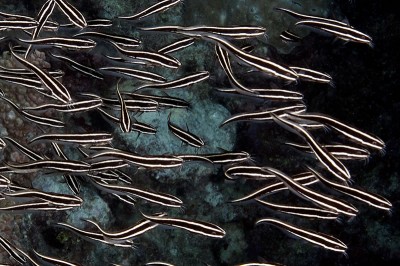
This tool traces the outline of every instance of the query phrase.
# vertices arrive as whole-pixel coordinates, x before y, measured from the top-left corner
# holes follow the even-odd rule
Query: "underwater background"
[[[255,25],[265,27],[268,36],[241,42],[254,45],[258,54],[285,64],[301,66],[319,70],[332,76],[334,85],[300,82],[296,84],[284,84],[258,78],[250,73],[248,84],[278,88],[289,88],[303,93],[308,112],[323,113],[380,137],[386,143],[385,154],[374,153],[369,160],[346,163],[357,186],[387,198],[393,205],[391,212],[376,209],[365,204],[351,201],[361,213],[349,221],[310,220],[280,215],[253,202],[233,204],[228,201],[243,196],[260,187],[260,180],[225,180],[223,166],[191,163],[179,169],[157,170],[127,169],[136,186],[177,196],[184,202],[184,209],[170,209],[141,202],[134,206],[122,203],[108,193],[100,191],[89,182],[82,182],[80,195],[84,201],[81,207],[59,212],[34,212],[15,214],[0,212],[0,234],[28,253],[32,248],[44,254],[82,265],[143,265],[151,261],[164,261],[176,265],[236,265],[247,262],[267,262],[288,265],[400,265],[399,167],[400,159],[400,72],[400,14],[391,1],[312,1],[254,0],[210,1],[186,0],[182,4],[138,22],[115,20],[107,32],[132,36],[142,39],[144,48],[153,50],[171,42],[177,36],[167,33],[141,32],[136,28],[167,25],[227,25]],[[270,166],[291,173],[307,164],[316,165],[315,159],[282,144],[288,141],[299,141],[297,137],[270,122],[264,123],[238,122],[219,128],[219,124],[233,114],[280,105],[275,103],[255,101],[218,92],[215,88],[225,88],[230,86],[215,55],[213,45],[200,40],[176,54],[182,65],[177,71],[155,67],[152,71],[169,78],[205,70],[210,72],[210,79],[187,88],[170,91],[168,95],[184,99],[191,104],[191,108],[135,114],[138,120],[151,124],[159,130],[155,135],[122,133],[119,127],[108,123],[95,111],[63,117],[67,125],[65,132],[83,132],[106,131],[114,134],[113,146],[144,154],[216,153],[222,150],[248,152],[257,165]],[[85,240],[66,230],[53,225],[57,222],[64,222],[80,228],[92,228],[82,219],[89,219],[112,231],[129,227],[142,217],[140,211],[148,214],[168,210],[168,215],[184,217],[215,223],[227,231],[223,239],[208,238],[181,230],[157,228],[146,233],[134,240],[136,248],[122,248]],[[295,21],[289,16],[274,10],[275,6],[293,9],[302,13],[348,21],[354,27],[372,37],[374,47],[357,43],[348,42],[305,29],[300,30],[301,43],[285,43],[278,36]],[[73,93],[88,92],[108,96],[113,95],[118,78],[111,76],[99,81],[78,74],[47,54],[57,48],[39,48],[34,60],[44,67],[48,65],[64,71],[63,84]],[[290,237],[276,227],[264,225],[255,226],[255,221],[265,217],[276,217],[309,229],[333,235],[348,245],[347,256]],[[119,16],[132,14],[156,2],[125,0],[69,0],[88,19],[102,18],[113,19]],[[9,136],[24,143],[29,139],[44,132],[33,124],[19,118],[5,102],[0,102],[0,136]],[[53,174],[24,176],[11,174],[13,180],[42,190],[70,194],[61,175]],[[166,122],[170,113],[173,121],[204,137],[206,145],[199,149],[183,145],[168,132]],[[35,16],[45,1],[12,1],[0,0],[0,12]],[[108,64],[101,56],[106,53],[117,54],[111,47],[103,44],[91,51],[68,53],[71,57],[94,68]],[[7,93],[12,92],[20,105],[43,104],[44,99],[28,93],[23,89],[1,81],[0,88]],[[0,37],[9,37],[0,41],[1,65],[11,64],[7,40],[17,37],[0,30]],[[0,150],[0,159],[6,161],[24,161],[17,153]],[[301,201],[289,193],[274,195],[274,200],[294,204]],[[16,265],[9,256],[0,246],[0,264]],[[124,80],[120,87],[121,91],[129,91],[136,86],[136,81]],[[51,20],[67,23],[66,17],[56,10]],[[79,157],[71,147],[65,147],[66,154],[73,159]],[[50,147],[41,144],[36,147],[44,153],[50,153]]]

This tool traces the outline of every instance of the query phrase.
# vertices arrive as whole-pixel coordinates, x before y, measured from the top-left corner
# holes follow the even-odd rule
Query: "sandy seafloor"
[[[329,73],[333,78],[334,86],[303,82],[287,85],[243,71],[240,65],[234,65],[239,77],[247,76],[247,85],[284,87],[302,92],[309,112],[324,113],[379,137],[386,142],[386,154],[373,153],[368,162],[356,162],[346,163],[356,186],[383,196],[393,203],[391,214],[344,197],[359,209],[360,215],[349,221],[343,219],[341,223],[333,221],[307,220],[277,214],[254,203],[232,205],[226,202],[258,188],[261,181],[225,181],[221,167],[202,165],[164,173],[128,170],[138,186],[179,196],[186,204],[183,212],[140,202],[134,207],[124,205],[105,193],[100,192],[87,182],[82,183],[82,197],[90,206],[64,213],[0,214],[2,222],[0,234],[28,253],[33,248],[44,254],[84,265],[142,265],[150,261],[163,261],[178,265],[235,265],[247,262],[270,262],[288,265],[400,265],[399,171],[400,153],[400,99],[399,95],[400,75],[400,13],[391,1],[258,1],[211,1],[185,0],[184,4],[138,23],[121,21],[115,21],[115,32],[142,38],[145,48],[154,49],[172,41],[170,34],[138,33],[136,26],[173,25],[258,25],[267,27],[268,38],[255,39],[247,42],[256,45],[256,53],[289,65],[303,66]],[[165,132],[151,137],[142,135],[137,139],[135,133],[122,134],[118,126],[110,126],[97,114],[89,112],[69,119],[68,132],[90,130],[115,132],[114,145],[145,154],[197,152],[217,152],[219,147],[231,150],[249,152],[257,164],[274,167],[293,174],[305,164],[317,165],[315,160],[281,144],[286,141],[302,141],[293,134],[285,132],[273,123],[235,123],[218,132],[218,124],[206,124],[215,116],[218,123],[233,114],[272,106],[276,103],[262,103],[216,93],[215,88],[230,86],[217,61],[211,45],[199,40],[193,47],[174,54],[183,63],[178,72],[157,68],[153,70],[169,78],[202,70],[210,71],[210,79],[185,90],[178,90],[170,95],[184,98],[195,105],[194,111],[176,111],[172,117],[198,134],[207,136],[206,145],[214,146],[198,150],[185,146]],[[112,230],[125,228],[141,218],[139,210],[148,213],[167,210],[170,215],[213,222],[224,228],[227,233],[224,239],[213,239],[183,231],[158,228],[134,240],[137,249],[123,249],[86,241],[64,230],[51,226],[56,221],[67,222],[88,229],[80,218],[89,218]],[[315,15],[348,20],[351,25],[373,37],[374,48],[356,43],[346,43],[318,33],[301,30],[303,41],[298,46],[280,42],[279,33],[295,21],[285,14],[273,12],[272,7],[283,6]],[[298,239],[291,238],[278,229],[267,225],[254,226],[255,221],[264,217],[273,217],[338,237],[348,246],[347,256],[320,248]],[[133,13],[154,2],[143,1],[93,0],[82,1],[70,0],[89,19],[100,17],[110,18]],[[63,81],[72,92],[91,92],[109,96],[113,93],[117,78],[108,76],[104,82],[93,81],[78,75],[53,59],[46,57],[50,63],[66,71]],[[0,0],[0,11],[34,16],[38,12],[43,1],[14,1]],[[69,193],[59,176],[39,176],[30,177],[34,186],[60,192]],[[94,67],[107,65],[100,55],[113,49],[102,42],[101,47],[85,55],[75,52],[71,56]],[[160,127],[165,127],[168,111],[162,111],[160,115],[145,114],[137,117],[143,122],[155,123]],[[295,204],[301,201],[286,193],[274,197],[275,201]],[[7,129],[6,118],[0,121],[1,133],[12,137],[20,134]],[[15,264],[5,252],[0,252],[0,264]],[[316,135],[321,141],[330,139],[331,132],[318,131]],[[51,19],[66,22],[65,17],[58,11]],[[0,52],[8,50],[7,39],[0,42]],[[24,120],[23,129],[29,131],[30,123]],[[123,90],[129,90],[131,84],[125,83]],[[1,117],[9,117],[3,107]],[[67,149],[70,156],[76,155],[72,149]],[[7,154],[1,154],[3,160],[8,160]],[[9,34],[0,31],[0,37]],[[26,143],[25,137],[18,140]],[[47,48],[40,51],[54,51]]]

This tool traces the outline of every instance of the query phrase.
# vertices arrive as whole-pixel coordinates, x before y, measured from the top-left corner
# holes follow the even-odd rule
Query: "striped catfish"
[[[348,182],[351,178],[350,174],[346,167],[336,158],[333,156],[317,142],[311,134],[300,125],[290,120],[272,114],[274,121],[281,126],[289,131],[294,133],[298,135],[304,139],[310,147],[315,155],[318,159],[333,175],[339,179],[344,182]]]
[[[318,192],[311,189],[307,187],[302,185],[296,181],[279,170],[268,167],[264,168],[264,169],[274,174],[288,187],[290,191],[302,198],[307,200],[317,205],[327,209],[333,210],[339,213],[349,216],[357,216],[358,211],[355,207],[348,203],[331,197]]]
[[[156,13],[165,11],[168,9],[181,2],[184,2],[181,0],[162,0],[155,4],[131,16],[123,16],[117,17],[121,19],[135,20],[139,20]]]
[[[291,234],[307,241],[316,245],[324,247],[326,249],[331,250],[336,252],[345,253],[347,248],[347,247],[343,242],[336,238],[332,236],[326,234],[305,229],[296,226],[276,219],[267,218],[261,219],[256,222],[256,226],[263,223],[267,223],[275,226]]]
[[[148,220],[156,224],[169,226],[173,228],[178,228],[182,229],[198,234],[214,238],[223,238],[226,233],[222,228],[214,224],[202,221],[195,220],[191,220],[178,218],[154,216],[146,215],[142,213],[143,216]]]
[[[75,7],[65,0],[55,0],[58,6],[61,10],[68,18],[72,23],[80,28],[85,28],[87,25],[86,19],[85,18]]]

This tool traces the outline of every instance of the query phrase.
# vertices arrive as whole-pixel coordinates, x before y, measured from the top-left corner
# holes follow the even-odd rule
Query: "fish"
[[[25,107],[21,109],[24,111],[32,111],[37,112],[51,110],[49,109],[55,110],[59,112],[71,113],[78,112],[84,112],[92,110],[97,108],[101,106],[103,103],[101,98],[92,98],[94,99],[72,102],[65,104],[45,104],[37,106],[31,107]]]
[[[29,77],[33,77],[36,75],[30,71],[23,68],[10,68],[2,66],[0,66],[0,73],[6,75],[19,75],[19,76],[28,78]],[[54,77],[56,78],[60,78],[63,77],[64,73],[62,70],[56,70],[54,71],[49,71],[48,73]],[[15,51],[15,47],[13,47],[14,53]]]
[[[86,19],[85,18],[75,7],[65,0],[55,0],[58,6],[61,10],[68,18],[73,24],[82,29],[83,27],[84,29],[87,25]]]
[[[35,20],[39,23],[38,24],[36,28],[34,30],[32,35],[32,39],[36,39],[39,36],[40,32],[46,23],[49,17],[52,13],[54,9],[56,3],[55,0],[47,0],[42,6],[42,7],[37,15]]]
[[[6,21],[12,21],[16,20],[27,21],[34,21],[36,20],[32,17],[16,14],[1,12],[0,10],[0,16],[6,19]]]
[[[78,195],[81,187],[80,182],[75,175],[67,174],[63,174],[64,179],[66,182],[71,191],[76,195]],[[58,144],[55,142],[51,142],[51,144],[58,156],[65,160],[69,160],[69,159]],[[92,170],[92,166],[91,164],[91,168]]]
[[[225,152],[216,154],[203,154],[202,156],[216,164],[226,164],[242,162],[247,160],[251,160],[250,154],[244,151],[240,152],[229,152]]]
[[[103,109],[101,108],[97,108],[97,109],[100,113],[103,116],[108,120],[114,123],[119,124],[119,118],[112,115],[108,113]]]
[[[317,142],[311,134],[301,126],[294,122],[281,117],[276,116],[272,114],[274,121],[281,126],[289,131],[294,133],[298,135],[304,139],[310,147],[317,158],[325,167],[331,173],[340,180],[344,182],[348,182],[351,178],[350,174],[346,167],[337,159],[333,156]]]
[[[149,134],[156,134],[157,131],[158,130],[150,125],[146,124],[136,121],[136,119],[132,119],[132,122],[131,131],[135,131],[140,133]],[[102,109],[100,108],[96,109],[104,116],[109,120],[113,122],[113,123],[120,124],[120,119],[108,113]]]
[[[256,122],[271,121],[273,120],[273,116],[277,116],[282,117],[286,116],[290,113],[302,113],[306,111],[306,106],[303,104],[295,104],[293,105],[287,106],[279,108],[272,108],[265,110],[238,114],[231,117],[222,122],[219,127],[222,127],[228,123],[240,121],[247,121]]]
[[[145,84],[138,87],[134,89],[134,92],[147,88],[164,89],[174,89],[181,88],[194,85],[195,84],[204,80],[208,79],[210,75],[208,71],[201,71],[197,73],[196,73],[180,78],[174,80],[161,83]]]
[[[19,252],[29,261],[31,265],[36,266],[41,266],[41,265],[37,263],[33,258],[32,260],[32,257],[26,253],[26,252],[19,248],[16,248],[18,251]]]
[[[23,110],[13,102],[7,98],[0,96],[0,99],[2,99],[6,101],[20,114],[26,119],[30,121],[38,124],[43,125],[54,127],[64,127],[65,123],[59,120],[46,117],[42,116],[39,116],[35,115]]]
[[[129,112],[126,105],[125,101],[121,95],[120,91],[119,90],[119,85],[120,79],[117,83],[116,90],[119,102],[121,107],[120,110],[120,127],[122,131],[126,133],[129,132],[130,132],[132,125],[132,121],[130,117]]]
[[[295,26],[305,26],[317,29],[334,35],[338,38],[343,40],[347,42],[347,41],[366,44],[372,48],[374,45],[371,37],[368,35],[359,31],[348,25],[339,25],[336,23],[327,22],[316,20],[302,20],[295,23]]]
[[[284,31],[280,34],[280,37],[283,41],[288,42],[300,42],[302,38],[297,35],[287,30],[286,30]]]
[[[334,84],[331,76],[325,73],[324,73],[310,69],[301,67],[288,67],[291,69],[296,72],[299,78],[299,80],[306,81],[314,82],[318,83],[329,84],[334,88]]]
[[[355,207],[348,203],[331,197],[315,191],[308,188],[295,181],[291,178],[279,170],[268,167],[265,167],[264,169],[274,174],[288,187],[290,191],[302,198],[307,200],[317,205],[330,210],[333,210],[339,213],[352,217],[357,215],[358,211]]]
[[[46,88],[50,91],[53,96],[59,100],[64,103],[67,103],[72,101],[71,97],[68,91],[65,87],[65,86],[56,79],[43,70],[21,57],[15,54],[10,43],[10,50],[12,54],[17,60],[19,62],[25,67],[27,68],[36,74],[36,75],[41,81]]]
[[[100,172],[108,170],[114,170],[128,166],[128,165],[124,160],[118,159],[112,159],[108,160],[103,160],[96,162],[91,162],[91,172]]]
[[[194,42],[194,38],[189,37],[187,38],[180,39],[159,49],[157,51],[158,53],[162,53],[166,54],[174,52],[185,48],[193,44]]]
[[[214,26],[198,25],[196,26],[190,26],[186,27],[180,26],[167,26],[145,27],[139,28],[140,30],[147,31],[157,31],[170,32],[177,33],[193,37],[203,37],[206,35],[211,35],[219,37],[224,37],[238,39],[242,39],[256,37],[265,35],[266,31],[265,27],[257,26],[250,26],[246,25],[238,26]]]
[[[29,148],[25,146],[13,139],[9,137],[5,136],[4,136],[0,138],[3,142],[3,139],[10,143],[14,146],[18,148],[18,150],[25,154],[29,159],[34,160],[44,160],[44,157],[40,155],[36,152]]]
[[[92,27],[108,27],[112,26],[113,22],[112,20],[103,18],[99,18],[95,19],[87,20],[87,28]]]
[[[148,81],[156,83],[163,83],[167,81],[167,79],[162,76],[148,71],[144,71],[131,68],[119,67],[101,67],[103,68],[99,68],[99,70],[113,72],[120,74],[125,77],[134,78],[136,78],[140,80]]]
[[[204,141],[199,137],[189,132],[188,130],[186,131],[176,125],[170,121],[171,112],[168,116],[168,127],[170,131],[182,141],[187,144],[194,147],[199,148],[205,145]]]
[[[101,27],[111,27],[113,23],[112,20],[101,18],[97,18],[99,19],[86,20],[87,24],[86,28]],[[65,24],[61,24],[60,27],[70,28],[75,26],[75,24],[71,23],[67,23]]]
[[[255,68],[265,73],[288,82],[296,82],[298,78],[298,74],[289,68],[279,64],[267,59],[255,56],[249,53],[245,52],[231,44],[231,43],[223,39],[223,38],[211,35],[203,35],[202,38],[215,42],[222,46],[223,48],[242,62]]]
[[[157,227],[159,225],[156,223],[154,223],[147,219],[143,219],[126,229],[121,231],[118,231],[108,232],[104,230],[96,223],[90,220],[85,221],[89,222],[97,227],[103,235],[104,239],[111,242],[116,243],[123,242],[129,240],[131,240],[143,234],[144,233]],[[166,214],[162,213],[160,214],[156,214],[156,216],[166,216],[164,215]]]
[[[141,155],[117,149],[112,149],[114,150],[105,151],[92,155],[92,158],[106,157],[119,158],[123,159],[139,167],[156,169],[163,168],[172,168],[181,166],[184,160],[176,156],[170,155],[158,155],[160,156],[152,155]]]
[[[30,189],[27,187],[22,186],[18,185],[15,181],[12,182],[8,184],[8,190],[6,191],[12,192],[19,191],[27,189]]]
[[[149,99],[145,99],[141,98],[143,99],[127,99],[125,100],[125,104],[128,110],[135,111],[146,112],[150,112],[157,111],[158,109],[158,104],[155,100]],[[114,109],[120,109],[120,104],[118,99],[106,98],[102,97],[103,105],[107,107],[110,107]],[[89,94],[85,94],[89,96],[91,95]]]
[[[14,204],[10,206],[4,206],[0,207],[0,213],[22,214],[29,212],[44,211],[57,211],[68,210],[74,207],[70,206],[52,205],[51,203],[44,201],[40,201],[38,202],[31,202],[20,204]]]
[[[249,93],[244,92],[240,90],[238,90],[234,88],[218,88],[216,89],[220,92],[227,93],[236,94],[253,97],[253,98],[257,98],[262,100],[277,101],[302,101],[304,96],[302,93],[289,90],[277,89],[273,89],[251,88],[246,88],[252,91]]]
[[[141,11],[131,16],[120,16],[117,18],[122,19],[135,20],[139,20],[156,13],[165,11],[168,9],[181,2],[184,2],[181,0],[162,0]]]
[[[233,74],[233,71],[231,67],[229,56],[228,52],[224,51],[220,45],[216,44],[215,47],[215,51],[220,64],[224,70],[230,82],[237,92],[242,93],[246,95],[248,95],[248,94],[252,96],[258,93],[256,93],[252,90],[247,88],[238,81]]]
[[[201,155],[187,154],[179,154],[181,155],[177,155],[177,157],[182,159],[185,161],[183,162],[197,161],[201,161],[209,163],[214,163],[210,160]]]
[[[78,179],[75,175],[63,174],[65,181],[72,192],[76,195],[78,195],[80,193],[81,185],[80,181]]]
[[[157,133],[157,129],[152,126],[151,125],[140,122],[139,122],[135,120],[132,125],[131,130],[134,131],[138,132],[140,135],[141,133],[153,135]]]
[[[161,109],[162,107],[169,108],[188,108],[190,107],[190,103],[182,99],[170,96],[164,92],[164,96],[153,95],[145,94],[141,94],[129,92],[122,92],[123,95],[126,95],[131,97],[135,99],[150,99],[156,102]]]
[[[263,187],[243,197],[233,200],[229,201],[232,203],[236,203],[258,198],[275,193],[281,191],[288,190],[288,187],[281,181],[276,181]],[[291,176],[293,180],[304,186],[308,186],[312,184],[319,182],[311,172],[304,172]]]
[[[52,257],[43,255],[43,254],[38,253],[35,249],[32,249],[34,254],[42,261],[42,263],[50,264],[54,265],[63,266],[78,266],[81,264],[79,264],[68,262],[67,261]]]
[[[354,127],[348,125],[336,119],[323,114],[316,114],[308,113],[310,114],[298,115],[293,116],[297,118],[315,121],[320,123],[325,124],[347,137],[352,141],[360,144],[369,148],[375,149],[383,153],[385,149],[385,143],[379,138],[370,134],[364,132]]]
[[[67,63],[68,66],[78,71],[87,76],[89,76],[97,79],[102,80],[104,79],[103,75],[94,69],[87,66],[81,64],[75,61],[70,58],[63,56],[51,53],[50,54],[50,55],[66,63]]]
[[[74,172],[78,173],[83,172],[88,172],[90,169],[90,164],[82,161],[68,160],[60,161],[62,160],[37,160],[37,161],[25,163],[15,164],[5,163],[8,167],[16,173],[28,173],[46,169],[64,172]]]
[[[169,68],[175,69],[179,67],[181,64],[177,59],[165,54],[156,52],[147,51],[131,50],[127,50],[123,48],[118,44],[112,41],[112,43],[117,49],[120,53],[130,58],[132,58],[136,60],[144,61],[153,64],[163,66]]]
[[[205,33],[218,35],[219,36],[237,39],[242,39],[255,37],[262,36],[266,34],[266,28],[259,26],[246,26],[248,25],[242,26],[205,26],[201,25],[201,26],[180,27],[177,32],[187,35],[192,35],[192,31],[195,37],[198,33],[200,36]]]
[[[354,198],[366,203],[371,206],[380,209],[387,211],[391,211],[392,205],[388,200],[381,196],[373,193],[364,191],[353,187],[344,186],[340,184],[331,181],[322,176],[321,174],[309,167],[307,168],[313,172],[317,179],[323,184],[328,187]]]
[[[230,166],[224,170],[225,177],[230,180],[235,180],[239,178],[244,178],[254,180],[267,180],[275,177],[276,176],[262,169],[264,168],[257,166],[240,165],[236,165],[238,166]]]
[[[297,19],[302,20],[313,20],[317,21],[326,22],[339,25],[345,26],[349,26],[349,24],[348,23],[337,20],[326,18],[318,16],[315,16],[303,14],[284,8],[283,8],[278,7],[273,9],[277,11],[282,11],[292,16]]]
[[[234,265],[237,266],[283,266],[285,265],[274,263],[265,263],[249,262],[251,263],[246,263]]]
[[[102,233],[98,233],[80,229],[73,226],[65,223],[58,222],[53,224],[55,226],[59,227],[64,228],[87,240],[92,241],[99,242],[114,246],[127,248],[131,248],[134,246],[133,245],[132,241],[126,241],[119,243],[112,243],[105,240]]]
[[[112,175],[108,172],[98,172],[98,173],[91,174],[93,173],[87,173],[86,176],[94,180],[96,180],[101,183],[108,184],[110,183],[108,182],[114,182],[118,181],[118,177],[117,177],[112,174]],[[116,194],[114,193],[110,193],[114,195]]]
[[[24,264],[26,263],[26,259],[24,255],[19,252],[18,248],[14,246],[11,242],[2,236],[0,234],[0,246],[2,246],[5,251],[17,262],[20,264]]]
[[[114,185],[102,183],[96,180],[91,178],[90,180],[94,185],[100,189],[108,192],[113,194],[126,195],[131,195],[145,200],[150,202],[169,207],[181,208],[183,203],[180,199],[172,195],[164,193],[157,192],[153,192],[146,190],[141,189],[130,186]]]
[[[248,96],[255,97],[267,100],[303,100],[303,95],[300,93],[286,90],[276,89],[248,88],[242,84],[237,80],[233,74],[233,71],[231,66],[228,52],[223,50],[221,46],[217,44],[215,47],[216,54],[218,59],[228,78],[230,82],[235,89],[232,91]],[[226,90],[217,89],[220,91],[227,92],[231,92],[230,89]]]
[[[17,39],[21,42],[32,45],[46,45],[62,49],[79,50],[89,50],[93,49],[96,45],[96,42],[90,39],[73,38],[63,37],[49,37],[47,38],[43,38],[31,40],[24,39],[18,38]]]
[[[17,29],[26,30],[33,29],[37,27],[39,23],[36,21],[28,20],[0,20],[0,29]]]
[[[154,262],[149,262],[144,265],[148,266],[174,266],[174,264],[172,264],[160,261],[152,261]]]
[[[346,145],[334,144],[336,145],[320,145],[324,148],[336,158],[340,160],[366,160],[370,157],[370,153],[368,150],[352,146]],[[301,151],[309,153],[312,153],[310,146],[305,145],[301,145],[293,143],[284,143]]]
[[[98,132],[94,133],[74,133],[70,134],[66,133],[52,134],[43,134],[32,139],[27,142],[31,144],[40,140],[71,143],[84,144],[100,144],[109,143],[112,139],[113,138],[112,134],[106,133],[101,133]]]
[[[123,195],[113,194],[113,196],[114,196],[119,199],[119,200],[132,206],[135,206],[137,202],[136,199],[129,195]]]
[[[133,181],[131,176],[128,175],[122,171],[117,169],[111,171],[118,175],[118,180],[127,184],[132,184]]]
[[[42,83],[39,79],[23,76],[20,74],[2,74],[5,72],[0,72],[0,80],[3,80],[7,82],[23,86],[27,88],[31,88],[36,90],[41,93],[47,96],[46,92],[42,87]]]
[[[52,205],[56,206],[75,207],[80,207],[83,201],[80,197],[73,195],[64,194],[47,192],[40,191],[32,189],[27,189],[22,191],[10,192],[0,192],[2,196],[13,199],[17,200],[22,199],[27,199],[31,200],[33,199],[37,199],[48,202]]]
[[[154,223],[161,225],[169,226],[173,228],[178,228],[186,230],[190,232],[214,238],[223,238],[226,233],[222,228],[214,224],[207,222],[195,220],[191,220],[178,218],[165,217],[155,216],[146,215],[142,213],[143,216],[148,220]]]
[[[112,34],[108,34],[100,32],[90,31],[83,31],[72,36],[74,37],[78,37],[85,36],[95,38],[100,38],[101,40],[105,40],[104,39],[108,41],[113,42],[123,47],[130,48],[136,48],[140,46],[141,45],[141,41],[135,38],[127,36]]]
[[[11,183],[10,179],[9,179],[3,175],[0,174],[0,189],[8,188]]]
[[[332,236],[319,232],[304,229],[282,221],[275,219],[267,218],[263,218],[265,219],[260,219],[256,221],[256,225],[264,223],[268,223],[288,232],[293,235],[316,245],[324,247],[326,249],[331,250],[336,252],[345,253],[347,249],[347,247],[343,242],[336,238]]]
[[[112,61],[113,65],[115,63],[123,63],[130,64],[130,65],[134,64],[142,66],[153,66],[157,65],[154,63],[143,61],[145,60],[131,58],[129,57],[122,57],[106,55],[103,55],[103,56]]]
[[[335,220],[337,219],[339,214],[337,211],[333,210],[328,210],[316,208],[303,207],[301,206],[285,205],[277,204],[269,202],[256,198],[255,201],[259,203],[263,206],[273,210],[287,214],[313,219],[317,218],[318,219],[325,219],[329,220],[331,219]]]

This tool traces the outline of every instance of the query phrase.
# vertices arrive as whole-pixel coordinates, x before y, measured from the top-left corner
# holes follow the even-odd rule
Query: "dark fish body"
[[[24,43],[34,45],[44,45],[53,46],[59,48],[63,48],[77,50],[89,50],[95,47],[97,43],[92,40],[88,39],[71,38],[59,37],[48,37],[50,38],[33,39],[35,40],[18,39],[18,40]]]
[[[175,218],[155,216],[150,216],[142,214],[145,218],[152,222],[162,225],[166,225],[175,228],[179,228],[195,233],[215,238],[223,238],[226,233],[222,228],[214,224],[206,222],[194,220],[191,220]]]
[[[73,24],[80,28],[85,28],[87,25],[86,19],[84,17],[75,7],[65,0],[55,0],[58,6],[61,10],[68,18]]]
[[[16,173],[27,173],[34,172],[47,169],[52,170],[63,172],[88,172],[90,169],[90,164],[83,162],[70,160],[66,161],[50,160],[43,160],[39,161],[35,161],[30,163],[10,164],[6,165]]]
[[[177,4],[183,0],[163,0],[134,15],[130,16],[124,16],[118,17],[121,19],[135,20],[139,20],[156,13],[164,11]]]
[[[287,130],[299,135],[301,137],[306,141],[318,159],[326,168],[328,170],[335,176],[342,181],[347,182],[351,177],[349,172],[345,166],[336,158],[332,155],[318,143],[310,133],[298,124],[290,120],[285,119],[281,117],[276,116],[272,114],[274,121]]]
[[[337,131],[341,133],[353,141],[370,148],[376,149],[380,151],[384,150],[386,144],[382,140],[377,137],[359,130],[356,128],[348,125],[333,118],[326,115],[318,114],[307,114],[303,115],[294,116],[303,119],[310,120],[322,123],[327,125]]]
[[[203,147],[205,143],[204,142],[201,138],[193,134],[188,131],[186,131],[176,125],[170,121],[170,118],[171,112],[168,117],[168,127],[172,133],[185,143],[197,148]]]
[[[110,142],[112,138],[112,134],[106,133],[95,133],[75,134],[71,134],[63,133],[65,134],[60,133],[62,134],[44,134],[34,138],[29,141],[29,143],[32,143],[41,140],[60,142],[78,143],[81,144],[93,144],[108,143]]]
[[[315,20],[301,20],[294,25],[299,26],[307,26],[313,28],[332,34],[341,39],[348,41],[367,44],[373,48],[372,38],[368,35],[357,30],[347,25],[339,25],[336,23],[327,22]]]
[[[298,227],[291,224],[274,219],[267,218],[265,219],[261,219],[256,222],[256,225],[263,223],[268,223],[275,226],[296,236],[307,241],[333,251],[338,252],[345,253],[347,246],[341,241],[335,237],[318,232],[316,232]]]
[[[138,47],[141,43],[141,41],[131,37],[119,35],[102,33],[100,32],[94,32],[86,31],[74,35],[74,37],[81,36],[86,36],[96,38],[105,39],[109,41],[114,42],[121,46],[128,48],[133,48]]]

